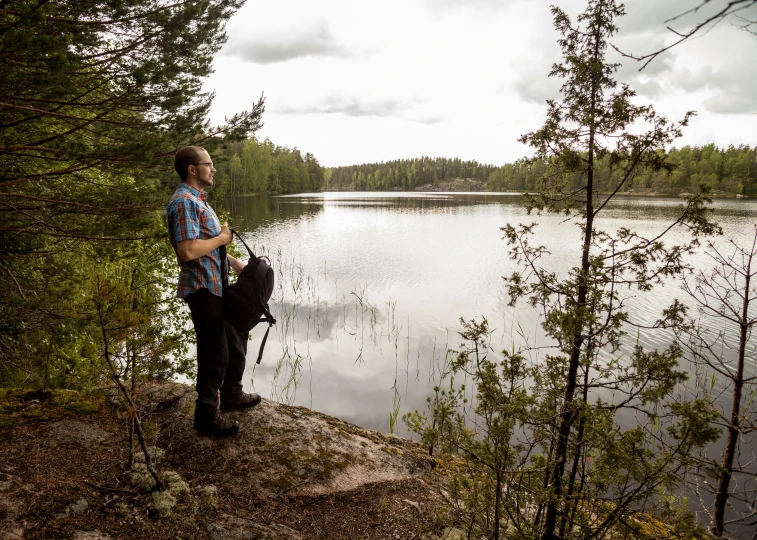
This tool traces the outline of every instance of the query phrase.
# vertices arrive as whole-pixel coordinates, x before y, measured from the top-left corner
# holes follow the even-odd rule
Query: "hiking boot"
[[[211,414],[195,414],[194,425],[194,429],[203,434],[221,436],[228,436],[236,434],[239,429],[239,422],[224,418],[216,410]]]
[[[259,394],[240,392],[239,394],[232,396],[227,396],[221,395],[221,402],[220,407],[221,411],[225,412],[242,409],[250,408],[254,407],[260,403],[262,398]]]

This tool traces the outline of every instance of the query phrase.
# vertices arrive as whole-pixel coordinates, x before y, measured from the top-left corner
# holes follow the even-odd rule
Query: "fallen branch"
[[[284,494],[296,488],[306,484],[310,482],[310,480],[306,480],[302,482],[294,485],[278,493],[273,499],[277,499],[283,495]]]

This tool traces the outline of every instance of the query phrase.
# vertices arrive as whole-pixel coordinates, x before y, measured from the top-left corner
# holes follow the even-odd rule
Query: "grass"
[[[389,414],[389,421],[390,433],[394,434],[396,427],[396,422],[399,415],[400,409],[401,399],[395,389],[395,391],[392,410]]]

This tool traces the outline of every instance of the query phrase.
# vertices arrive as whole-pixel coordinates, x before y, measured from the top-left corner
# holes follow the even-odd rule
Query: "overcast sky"
[[[500,165],[530,154],[530,149],[516,141],[520,135],[543,125],[547,98],[559,96],[560,80],[546,78],[552,64],[560,58],[548,0],[388,0],[364,3],[353,0],[250,0],[228,23],[228,42],[214,60],[215,73],[206,81],[206,88],[217,93],[210,117],[215,122],[249,107],[263,92],[266,97],[265,126],[258,135],[275,143],[313,153],[323,166],[336,166],[424,156],[453,157]],[[701,37],[685,43],[657,58],[640,74],[637,63],[627,59],[617,77],[637,90],[640,102],[653,103],[659,112],[677,120],[689,109],[699,113],[675,145],[716,143],[720,146],[757,143],[757,36],[738,30],[730,20],[723,22]],[[665,20],[699,4],[702,0],[628,0],[614,44],[637,55],[650,52],[676,38],[666,27]],[[726,0],[712,0],[706,11],[668,24],[681,31],[724,4]],[[556,3],[574,18],[586,6],[584,1],[569,0]],[[757,20],[757,8],[746,14]]]

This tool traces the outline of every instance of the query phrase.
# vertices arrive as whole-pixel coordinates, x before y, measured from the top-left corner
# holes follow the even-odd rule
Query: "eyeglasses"
[[[213,163],[212,161],[210,162],[204,162],[192,164],[192,165],[196,166],[201,165],[209,165],[212,169],[213,165]]]

